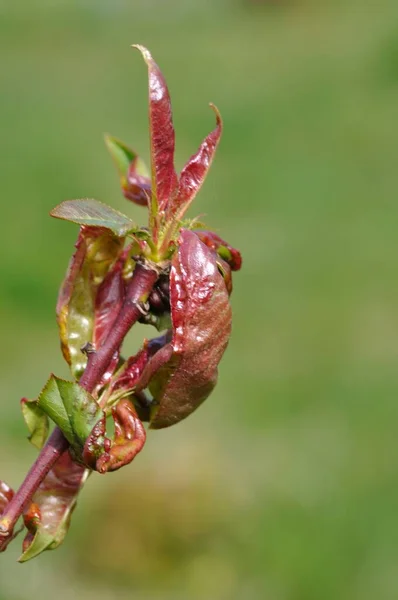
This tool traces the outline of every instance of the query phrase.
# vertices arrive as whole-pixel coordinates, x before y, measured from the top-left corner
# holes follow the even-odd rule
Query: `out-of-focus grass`
[[[0,599],[19,600],[36,595],[42,598],[105,598],[325,600],[392,600],[398,597],[398,530],[397,375],[397,201],[398,3],[387,0],[368,6],[356,0],[342,2],[299,0],[268,8],[231,0],[221,2],[46,2],[42,0],[14,3],[0,1],[0,53],[1,202],[2,222],[0,277],[2,388],[0,450],[1,477],[16,487],[36,453],[23,440],[25,433],[17,402],[23,394],[34,398],[50,371],[67,374],[59,353],[53,316],[56,293],[76,237],[75,227],[48,219],[48,211],[62,199],[92,195],[127,211],[102,142],[102,130],[116,134],[147,155],[146,72],[139,55],[128,49],[134,41],[148,45],[167,76],[172,95],[177,135],[177,162],[180,167],[214,123],[207,101],[218,104],[225,120],[225,133],[212,172],[194,208],[243,251],[244,269],[235,277],[233,338],[220,370],[220,384],[210,400],[194,416],[174,429],[150,434],[145,451],[130,468],[103,478],[93,476],[84,491],[64,546],[23,567],[16,564],[18,541],[0,560]],[[135,219],[141,220],[139,208],[130,207]]]

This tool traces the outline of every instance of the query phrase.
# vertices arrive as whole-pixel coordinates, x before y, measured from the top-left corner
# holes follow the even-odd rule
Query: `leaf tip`
[[[131,47],[137,50],[141,53],[143,57],[146,62],[150,62],[153,60],[152,56],[150,52],[145,46],[138,44],[133,44]]]
[[[209,105],[211,109],[212,109],[216,116],[216,123],[218,127],[222,128],[223,124],[223,123],[220,111],[219,110],[216,105],[210,102]]]

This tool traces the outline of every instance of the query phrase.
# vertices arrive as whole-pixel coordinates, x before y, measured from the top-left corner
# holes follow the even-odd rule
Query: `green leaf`
[[[37,402],[40,409],[53,420],[56,425],[60,428],[68,441],[79,456],[86,440],[96,423],[100,420],[103,415],[102,410],[94,398],[77,383],[63,380],[53,375],[51,376],[40,394]]]
[[[26,550],[19,559],[20,563],[26,562],[42,553],[43,551],[52,549],[52,545],[54,541],[53,536],[46,532],[44,528],[40,528],[35,535],[31,543]]]
[[[88,199],[68,200],[63,202],[57,206],[50,212],[51,216],[76,223],[80,225],[102,227],[110,230],[118,236],[123,237],[130,231],[137,227],[130,218],[109,206],[94,199]]]
[[[56,549],[63,541],[69,528],[72,512],[76,504],[77,496],[91,471],[73,461],[67,450],[59,459],[42,482],[33,497],[33,501],[24,514],[24,522],[28,532],[23,543],[23,553],[18,562],[25,562],[37,556],[46,550]]]
[[[130,166],[130,163],[138,157],[137,153],[120,140],[113,136],[106,134],[105,137],[105,143],[113,159],[119,173],[120,177],[126,177]],[[141,161],[145,170],[140,174],[148,176],[148,172],[144,165],[143,161]]]
[[[28,439],[33,445],[39,449],[42,448],[48,436],[49,430],[49,420],[47,416],[38,405],[36,400],[29,400],[26,398],[22,398],[21,402],[21,406],[23,417],[30,433]]]
[[[105,140],[108,149],[117,168],[121,186],[124,196],[135,203],[142,206],[147,206],[151,195],[151,181],[149,172],[144,162],[138,154],[121,141],[114,137],[106,135]]]

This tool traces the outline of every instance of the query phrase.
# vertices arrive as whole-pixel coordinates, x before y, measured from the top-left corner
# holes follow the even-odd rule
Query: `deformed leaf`
[[[57,206],[50,212],[51,216],[81,225],[101,227],[111,230],[116,235],[122,237],[126,235],[129,231],[136,229],[134,222],[127,216],[107,205],[94,199],[88,199],[68,200],[63,202]]]
[[[170,277],[170,296],[172,323],[172,341],[155,354],[147,368],[151,370],[151,363],[160,365],[149,381],[149,388],[156,401],[153,406],[150,424],[151,428],[157,429],[169,426],[178,422],[195,410],[208,396],[216,384],[218,371],[217,367],[227,346],[231,329],[231,310],[228,297],[228,292],[221,274],[218,269],[214,252],[201,242],[193,231],[181,230],[178,252],[173,256]],[[164,365],[160,364],[164,357]]]
[[[115,137],[106,135],[105,140],[108,149],[115,163],[118,170],[122,190],[125,197],[138,205],[147,206],[151,196],[151,182],[148,170],[144,162],[137,153]]]
[[[36,400],[29,400],[26,398],[21,398],[21,408],[24,419],[30,433],[28,439],[33,445],[39,449],[41,449],[47,439],[49,431],[49,421],[48,417],[41,409],[38,405]]]
[[[23,544],[23,554],[18,561],[25,562],[37,556],[43,551],[57,548],[62,542],[69,528],[71,516],[77,500],[77,496],[89,474],[89,470],[74,462],[67,450],[60,458],[42,482],[33,497],[33,501],[24,515],[24,521],[28,531]]]
[[[57,305],[57,319],[60,331],[61,345],[64,357],[70,366],[74,377],[78,379],[84,371],[88,358],[82,353],[81,348],[89,342],[93,342],[93,336],[96,296],[98,289],[122,250],[124,239],[116,236],[106,229],[98,228],[82,227],[76,245],[76,251],[70,262],[66,276],[60,290]]]
[[[114,471],[130,463],[141,450],[146,441],[146,435],[144,427],[141,421],[138,417],[134,406],[131,401],[126,398],[119,401],[117,405],[112,408],[112,415],[114,422],[115,433],[113,442],[108,450],[104,452],[96,462],[96,470],[101,473],[105,473],[109,471]]]
[[[39,396],[37,402],[38,406],[61,430],[68,441],[71,445],[78,456],[80,456],[86,440],[97,422],[104,416],[102,410],[91,394],[81,387],[78,383],[74,382],[66,381],[55,376],[52,374]]]
[[[177,196],[169,202],[167,212],[168,216],[172,216],[177,215],[177,219],[181,219],[204,182],[206,176],[211,164],[222,133],[222,123],[221,116],[217,108],[213,104],[209,104],[216,114],[216,127],[202,142],[198,150],[187,162],[181,172]]]

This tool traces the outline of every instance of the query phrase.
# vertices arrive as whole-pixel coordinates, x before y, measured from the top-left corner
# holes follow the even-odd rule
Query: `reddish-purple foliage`
[[[222,133],[222,120],[217,107],[211,105],[216,117],[216,127],[205,137],[196,153],[190,157],[178,177],[174,165],[175,138],[169,92],[164,76],[146,48],[137,45],[148,67],[151,177],[138,154],[116,138],[106,135],[106,142],[119,172],[121,189],[125,197],[139,205],[148,207],[148,227],[139,227],[127,216],[93,199],[65,201],[52,211],[53,216],[80,224],[80,231],[75,250],[59,294],[57,313],[62,352],[71,369],[73,381],[66,381],[52,375],[36,400],[23,399],[21,405],[32,443],[43,450],[17,493],[0,481],[0,552],[14,536],[14,526],[22,513],[27,533],[24,540],[21,561],[30,560],[45,550],[56,548],[64,540],[78,494],[90,472],[108,473],[129,464],[144,446],[146,435],[143,421],[149,421],[149,428],[158,429],[176,424],[192,413],[210,394],[217,382],[218,366],[227,346],[231,330],[231,310],[232,272],[241,269],[241,254],[212,231],[196,228],[195,221],[181,220],[205,180]],[[138,320],[147,325],[154,325],[160,334],[151,339],[144,339],[141,349],[132,357],[123,357],[122,344],[127,333]],[[109,418],[115,423],[113,437],[106,432]],[[46,443],[50,419],[57,426]]]

